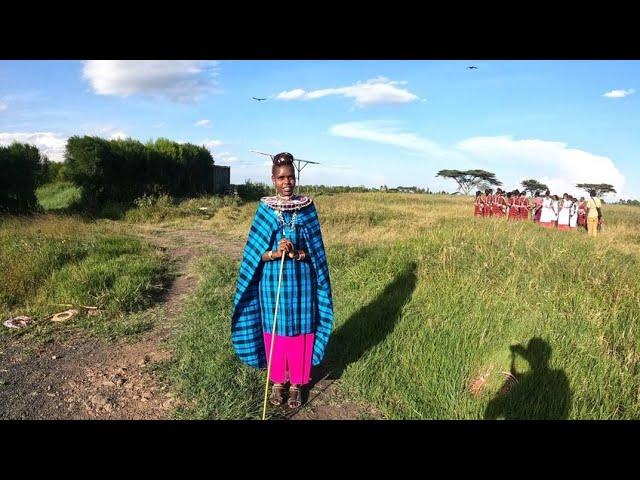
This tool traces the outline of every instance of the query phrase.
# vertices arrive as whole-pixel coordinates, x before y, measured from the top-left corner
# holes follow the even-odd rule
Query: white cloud
[[[224,143],[223,141],[214,139],[210,140],[209,139],[205,139],[199,142],[198,141],[198,145],[203,145],[208,149],[211,151],[216,148],[221,146],[225,144]]]
[[[293,89],[295,90],[286,91],[282,92],[276,96],[277,99],[286,100],[294,100],[304,98],[306,93],[305,90],[301,89]]]
[[[83,77],[89,81],[95,93],[101,95],[113,95],[123,97],[139,94],[168,98],[169,100],[181,103],[192,103],[201,98],[204,93],[212,88],[215,84],[214,78],[217,74],[218,62],[194,60],[89,60],[84,63],[83,72]]]
[[[0,132],[0,144],[5,146],[15,142],[30,144],[35,146],[52,161],[60,162],[64,160],[64,154],[66,145],[67,137],[62,135],[49,132],[16,132],[12,133],[6,132]]]
[[[120,131],[115,131],[117,132],[112,133],[109,138],[111,140],[117,139],[121,140],[122,139],[126,139],[130,137],[129,135],[124,132]]]
[[[356,105],[361,107],[378,104],[393,104],[408,103],[419,99],[419,97],[409,91],[405,88],[399,88],[398,85],[403,85],[407,82],[393,81],[385,77],[379,77],[362,82],[359,82],[354,85],[344,87],[330,88],[311,91],[308,92],[299,88],[282,92],[276,96],[277,99],[284,100],[311,100],[333,95],[337,95],[349,98],[354,98]]]
[[[194,125],[197,126],[208,128],[209,128],[212,126],[211,121],[212,120],[204,119],[196,122]]]
[[[634,89],[622,89],[620,90],[612,90],[603,94],[604,97],[611,98],[623,98],[632,94],[636,92],[635,91]]]
[[[470,156],[473,160],[486,165],[496,165],[512,178],[520,172],[527,171],[532,173],[526,177],[542,176],[551,190],[556,193],[585,194],[574,186],[578,183],[608,183],[613,185],[620,195],[624,187],[625,179],[610,158],[598,155],[582,150],[568,147],[566,143],[540,140],[536,139],[516,140],[509,136],[497,136],[493,137],[475,137],[460,141],[456,147]],[[518,182],[525,178],[517,178]]]
[[[0,102],[0,111],[3,111],[7,109],[8,108],[8,104],[3,102]]]
[[[415,152],[417,152],[431,158],[435,157],[441,159],[454,157],[461,160],[459,154],[450,150],[443,148],[435,142],[419,136],[414,133],[401,131],[398,123],[394,122],[364,121],[366,122],[351,122],[335,125],[329,128],[329,132],[331,135],[370,141],[378,143],[393,145]]]
[[[214,161],[217,165],[227,165],[231,164],[238,165],[239,158],[230,152],[224,151],[219,153],[216,149],[226,144],[220,140],[211,140],[205,139],[198,143],[199,145],[203,145],[209,150],[213,157]]]
[[[219,152],[221,153],[217,153],[213,154],[214,160],[216,164],[220,165],[224,164],[237,163],[239,160],[239,158],[229,152]]]
[[[96,136],[110,140],[119,139],[125,139],[131,137],[122,128],[107,124],[87,129],[86,134],[92,136]]]
[[[503,181],[507,189],[519,187],[520,182],[526,178],[535,178],[547,184],[554,193],[568,193],[576,195],[585,193],[575,187],[576,183],[610,183],[618,190],[618,197],[623,196],[625,178],[610,158],[574,148],[569,148],[566,143],[536,139],[517,140],[509,136],[496,136],[474,137],[462,140],[452,147],[442,146],[437,143],[413,133],[401,131],[396,123],[384,122],[353,122],[331,126],[329,132],[333,135],[398,146],[411,152],[416,152],[426,160],[434,175],[440,168],[480,168],[495,172],[499,179]]]

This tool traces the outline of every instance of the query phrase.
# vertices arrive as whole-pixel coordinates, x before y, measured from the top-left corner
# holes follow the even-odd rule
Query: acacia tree
[[[521,183],[525,191],[529,192],[532,196],[536,191],[546,191],[549,189],[547,185],[540,182],[534,179],[530,179],[526,180],[523,180]]]
[[[496,177],[494,173],[478,169],[462,171],[460,170],[440,170],[435,177],[451,178],[457,182],[459,191],[466,195],[474,188],[487,184],[495,186],[499,186],[503,184]]]
[[[599,184],[581,183],[576,185],[577,188],[583,189],[589,192],[595,190],[597,198],[601,196],[608,193],[617,193],[615,189],[612,185],[608,184]]]

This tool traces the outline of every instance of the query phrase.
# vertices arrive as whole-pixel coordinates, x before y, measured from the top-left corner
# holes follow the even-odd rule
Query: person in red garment
[[[528,220],[529,216],[529,201],[527,197],[526,191],[522,191],[520,195],[520,220]]]
[[[508,214],[508,220],[513,221],[517,220],[519,217],[519,199],[517,195],[517,191],[507,193],[509,207]]]
[[[534,197],[532,208],[532,221],[539,224],[542,210],[542,204],[543,200],[541,196],[539,191],[536,191]]]
[[[498,217],[503,217],[505,208],[509,204],[506,204],[506,200],[503,196],[503,192],[501,189],[497,189],[496,194],[494,197],[492,212],[493,210],[493,216]]]
[[[493,201],[494,197],[492,193],[492,189],[486,189],[485,192],[484,198],[483,213],[483,217],[488,217],[492,216],[493,206]]]
[[[585,198],[580,196],[580,200],[578,206],[578,217],[577,221],[578,227],[580,227],[586,230],[586,205]]]
[[[477,217],[481,217],[482,215],[483,203],[482,197],[482,193],[481,191],[477,191],[476,193],[474,205],[474,216]]]

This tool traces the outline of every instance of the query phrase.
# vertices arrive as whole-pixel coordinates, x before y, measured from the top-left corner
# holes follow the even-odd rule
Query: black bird
[[[265,98],[260,98],[252,97],[253,99],[259,101],[263,101],[267,99]]]
[[[473,66],[468,66],[467,69],[476,69],[479,67]]]

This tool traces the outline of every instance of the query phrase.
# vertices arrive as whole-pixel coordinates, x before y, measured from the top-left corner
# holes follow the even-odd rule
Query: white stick
[[[266,420],[266,413],[267,401],[268,389],[271,366],[272,356],[276,331],[277,314],[278,310],[279,302],[280,291],[283,268],[286,252],[283,251],[282,253],[277,292],[275,309],[272,333],[271,338],[271,342],[269,355],[264,397],[263,410],[262,420]]]

